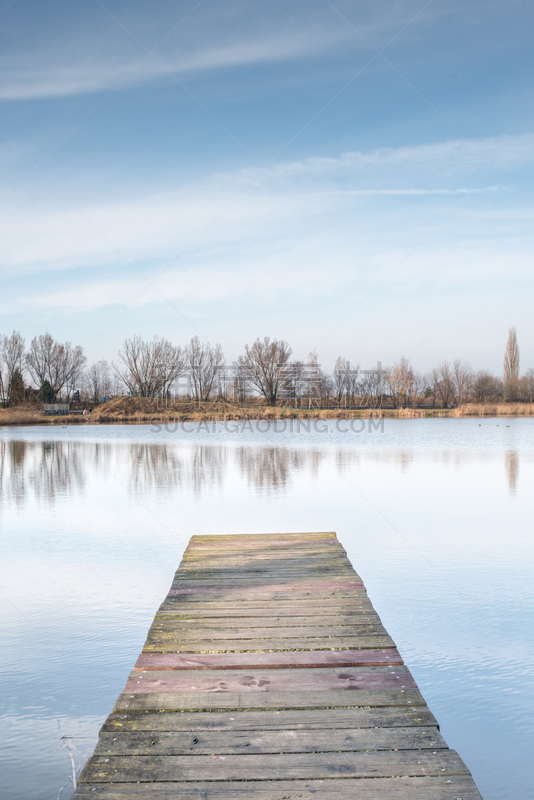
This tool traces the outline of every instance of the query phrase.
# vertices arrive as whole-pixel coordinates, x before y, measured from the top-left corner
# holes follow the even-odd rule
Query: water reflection
[[[86,465],[84,459],[91,456],[84,444],[70,442],[52,441],[33,443],[22,441],[0,441],[0,484],[2,499],[21,506],[32,496],[39,500],[54,501],[58,496],[63,495],[68,491],[82,492],[87,479]]]
[[[365,470],[366,466],[393,467],[405,475],[427,463],[436,463],[454,469],[484,464],[503,457],[507,487],[511,498],[516,496],[520,459],[533,460],[533,454],[512,450],[496,453],[446,449],[440,450],[417,450],[405,448],[364,449],[343,446],[331,447],[244,446],[197,443],[174,444],[82,442],[0,440],[0,488],[3,501],[20,507],[31,498],[54,503],[60,495],[84,492],[90,473],[106,473],[136,495],[157,492],[167,493],[177,489],[191,490],[198,496],[222,488],[229,475],[236,470],[249,487],[260,493],[285,491],[297,475],[307,474],[310,478],[317,477],[322,468],[334,469],[342,477],[355,468]]]
[[[515,497],[516,493],[519,471],[519,456],[518,452],[514,450],[505,452],[505,470],[507,478],[510,495],[511,497]]]
[[[234,454],[241,473],[245,478],[248,484],[258,490],[283,490],[289,481],[292,470],[301,471],[309,466],[315,451],[293,451],[286,448],[268,447],[258,450],[247,447],[239,447]]]
[[[130,468],[129,489],[136,493],[146,493],[159,489],[173,489],[182,485],[184,477],[184,465],[183,460],[177,452],[162,445],[133,444],[126,449]],[[108,444],[108,448],[114,447]]]

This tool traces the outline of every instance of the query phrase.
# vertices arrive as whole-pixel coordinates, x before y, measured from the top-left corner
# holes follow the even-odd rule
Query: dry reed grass
[[[44,418],[42,414],[37,410],[33,408],[27,409],[22,407],[20,408],[10,408],[0,409],[0,426],[34,424],[41,424]]]
[[[451,411],[450,414],[457,417],[472,416],[534,416],[534,403],[493,403],[477,404],[473,403],[459,406]]]
[[[95,408],[92,415],[84,417],[80,414],[54,417],[43,415],[40,407],[32,406],[0,409],[0,426],[56,424],[140,424],[174,422],[244,421],[294,419],[323,419],[380,418],[386,417],[403,418],[489,416],[534,416],[534,404],[518,403],[466,404],[450,410],[401,408],[397,409],[307,409],[275,408],[258,405],[241,406],[225,402],[204,403],[201,408],[189,401],[180,401],[170,404],[167,408],[159,401],[142,398],[120,397]]]

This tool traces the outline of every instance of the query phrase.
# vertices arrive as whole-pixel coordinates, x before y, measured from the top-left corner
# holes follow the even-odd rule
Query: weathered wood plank
[[[425,704],[418,689],[378,690],[278,692],[201,692],[120,694],[114,708],[115,712],[152,710],[161,711],[231,709],[293,709],[332,708],[406,706],[416,707]]]
[[[217,582],[221,583],[236,582],[241,583],[258,581],[261,579],[279,583],[294,580],[318,581],[340,582],[348,580],[362,583],[361,579],[353,570],[337,568],[333,569],[331,565],[325,564],[305,569],[256,568],[241,569],[219,571],[214,569],[199,569],[183,571],[173,577],[173,584],[184,582],[188,583],[197,582],[213,583]]]
[[[167,782],[150,784],[150,792],[147,796],[147,784],[118,783],[108,784],[80,784],[74,795],[73,800],[98,797],[107,800],[147,800],[148,796],[163,800],[258,800],[333,800],[455,800],[483,800],[470,777],[457,775],[450,777],[420,777],[368,778],[324,780],[273,780],[268,783],[251,781]]]
[[[183,692],[266,692],[349,691],[383,689],[417,689],[415,681],[407,668],[403,666],[391,667],[378,666],[372,667],[360,667],[324,668],[299,668],[272,670],[258,669],[245,671],[232,669],[226,669],[223,674],[220,670],[135,671],[131,672],[123,693],[141,694],[168,692],[176,693]]]
[[[288,619],[284,616],[258,617],[242,616],[237,612],[233,617],[219,617],[211,618],[205,615],[201,618],[197,616],[193,618],[179,614],[161,616],[157,613],[150,630],[168,630],[172,628],[178,630],[205,628],[214,628],[218,630],[235,627],[266,628],[300,627],[361,626],[372,624],[381,623],[380,616],[370,613],[354,615],[336,615],[322,616],[310,614],[306,616],[292,616]]]
[[[403,660],[396,649],[337,651],[309,651],[273,653],[247,653],[191,655],[171,654],[162,654],[140,655],[134,668],[136,670],[229,669],[249,669],[254,667],[271,668],[286,668],[332,666],[371,666],[389,664],[402,666]]]
[[[272,569],[279,568],[300,570],[304,567],[328,564],[335,568],[342,566],[356,572],[345,552],[336,550],[322,551],[306,549],[306,550],[288,552],[278,553],[272,550],[265,550],[253,552],[244,552],[232,554],[222,552],[185,555],[175,574],[192,569],[203,569],[208,567],[216,568],[219,562],[223,568],[249,564],[255,568]]]
[[[201,553],[185,553],[177,572],[190,569],[202,568],[206,565],[215,567],[219,561],[223,567],[247,564],[261,566],[265,568],[279,566],[283,569],[293,564],[296,569],[301,569],[303,565],[323,564],[342,565],[355,571],[347,555],[344,551],[329,549],[303,548],[292,550],[276,551],[276,549],[265,549],[253,551],[233,552],[217,550]]]
[[[189,541],[186,549],[195,549],[210,546],[218,546],[222,547],[235,546],[241,541],[244,549],[255,546],[257,544],[264,545],[272,543],[278,546],[290,546],[298,542],[304,545],[325,545],[332,544],[338,548],[343,549],[335,533],[329,532],[317,532],[313,534],[298,532],[294,534],[288,534],[276,532],[269,533],[247,534],[195,534]]]
[[[327,582],[337,583],[352,581],[361,585],[363,580],[351,570],[338,568],[333,569],[326,564],[305,569],[252,569],[227,570],[219,572],[215,570],[203,570],[199,569],[186,571],[174,576],[173,585],[189,584],[225,584],[229,583],[252,584],[263,580],[266,583],[275,583],[296,581],[317,582]]]
[[[312,650],[371,649],[391,647],[395,649],[395,644],[389,636],[368,634],[326,638],[318,638],[280,639],[276,638],[264,639],[206,640],[182,642],[178,639],[146,644],[142,653],[162,653],[171,652],[182,653],[251,652],[266,652]]]
[[[129,781],[154,782],[158,781],[239,780],[259,780],[346,777],[393,777],[398,775],[419,776],[430,775],[441,776],[469,774],[466,767],[454,750],[441,750],[434,751],[379,751],[336,753],[311,753],[232,755],[214,757],[201,755],[191,756],[95,756],[86,764],[79,782],[120,782]]]
[[[304,730],[329,730],[351,728],[369,728],[422,727],[437,726],[437,721],[427,706],[399,706],[370,708],[366,707],[332,708],[314,710],[304,709],[294,710],[284,709],[275,711],[271,710],[251,711],[246,710],[209,712],[196,711],[192,712],[151,712],[111,713],[103,725],[102,731],[211,731]]]
[[[209,612],[196,611],[191,613],[179,613],[179,609],[174,609],[161,614],[157,611],[152,628],[160,624],[167,624],[175,622],[181,625],[197,626],[201,625],[208,628],[215,627],[219,629],[229,627],[241,627],[262,628],[289,625],[298,627],[314,625],[319,627],[333,625],[359,625],[371,622],[381,622],[380,617],[372,612],[363,610],[356,613],[345,614],[341,613],[326,615],[310,614],[297,616],[296,614],[276,615],[272,610],[270,615],[241,614],[236,609],[233,615],[212,616]]]
[[[317,614],[317,604],[309,598],[279,601],[275,600],[266,605],[264,601],[252,600],[231,600],[222,602],[212,602],[204,600],[200,603],[189,602],[179,597],[169,597],[162,603],[157,613],[158,617],[162,612],[169,613],[191,615],[192,618],[200,616],[221,617],[229,615],[248,616],[312,616]],[[343,613],[349,615],[375,613],[372,604],[366,595],[354,598],[329,598],[322,601],[320,610],[321,616]]]
[[[298,591],[297,589],[285,592],[281,591],[272,592],[258,591],[248,592],[242,589],[235,592],[217,589],[208,592],[203,589],[197,592],[194,586],[192,590],[186,589],[181,591],[170,590],[167,600],[173,597],[181,597],[185,602],[198,604],[205,603],[223,602],[227,603],[242,600],[247,601],[254,600],[264,602],[289,602],[295,600],[304,600],[320,604],[329,599],[335,599],[337,603],[342,603],[346,600],[350,601],[357,598],[359,592],[346,590],[332,591]]]
[[[349,626],[313,626],[278,628],[259,628],[239,627],[219,629],[183,625],[175,622],[165,625],[154,625],[149,631],[146,641],[150,643],[171,640],[187,641],[210,640],[268,639],[276,635],[279,640],[290,639],[324,638],[328,636],[361,635],[387,635],[386,629],[380,624],[367,623]]]
[[[354,592],[364,592],[364,586],[361,582],[350,580],[337,581],[331,580],[321,580],[313,581],[306,579],[286,583],[262,581],[247,584],[233,583],[215,583],[195,584],[195,582],[187,583],[180,582],[172,587],[168,595],[221,594],[241,595],[246,596],[254,594],[269,595],[297,593],[313,594],[318,597],[324,592],[330,594],[347,592],[349,595]]]
[[[350,729],[331,731],[325,736],[315,730],[310,731],[289,729],[268,732],[262,731],[156,732],[152,731],[124,733],[119,737],[114,733],[102,732],[94,754],[98,756],[154,755],[235,754],[333,752],[352,752],[372,750],[397,750],[442,749],[447,747],[437,727],[400,728]]]

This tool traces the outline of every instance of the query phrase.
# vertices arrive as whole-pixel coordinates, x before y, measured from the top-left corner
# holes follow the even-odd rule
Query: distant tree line
[[[314,351],[304,361],[291,359],[292,350],[287,342],[266,337],[246,346],[237,361],[227,364],[221,345],[202,341],[197,335],[184,347],[172,344],[169,340],[156,336],[148,340],[136,335],[125,340],[115,364],[102,360],[89,366],[81,346],[57,342],[48,332],[33,338],[28,347],[20,333],[15,331],[9,336],[0,334],[0,399],[3,405],[13,406],[37,399],[47,404],[60,400],[95,404],[112,396],[127,394],[140,397],[170,399],[185,397],[197,403],[220,399],[241,403],[262,401],[271,407],[278,404],[314,407],[450,406],[467,403],[534,402],[534,369],[530,368],[521,376],[516,328],[510,328],[505,350],[502,379],[485,370],[475,370],[464,360],[443,361],[427,373],[419,373],[404,356],[391,366],[365,370],[339,356],[331,373],[323,370]]]

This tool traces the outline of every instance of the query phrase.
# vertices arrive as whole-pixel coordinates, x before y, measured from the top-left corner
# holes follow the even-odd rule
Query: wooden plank
[[[190,655],[174,654],[155,654],[139,656],[134,668],[136,670],[228,669],[249,669],[254,667],[271,668],[285,668],[331,666],[371,666],[387,664],[402,665],[403,661],[396,649],[375,650],[311,651],[272,653],[247,653]]]
[[[317,800],[323,797],[330,800],[405,800],[483,800],[470,776],[436,777],[418,777],[370,778],[323,780],[303,780],[259,782],[250,781],[168,782],[150,784],[149,796],[162,800],[247,800]],[[99,783],[94,785],[80,783],[72,799],[101,797],[107,800],[147,800],[147,784],[118,783],[106,784]]]
[[[324,638],[328,636],[339,636],[364,634],[388,635],[385,629],[381,624],[367,623],[349,626],[312,626],[280,628],[252,628],[246,627],[218,629],[183,625],[175,622],[167,625],[156,625],[151,628],[147,637],[147,642],[157,642],[170,640],[189,641],[204,640],[208,639],[212,640],[267,639],[272,638],[276,629],[276,635],[279,640],[290,639]]]
[[[327,564],[303,569],[264,568],[241,568],[233,570],[197,569],[184,571],[174,576],[173,584],[190,583],[206,584],[215,583],[251,583],[261,581],[276,583],[294,581],[318,582],[327,580],[333,582],[353,581],[362,584],[362,580],[353,570],[337,568],[335,570]]]
[[[114,732],[151,731],[206,731],[306,730],[329,730],[351,728],[376,728],[380,727],[393,728],[398,727],[437,726],[437,721],[426,705],[414,708],[406,706],[369,708],[365,707],[288,710],[290,709],[253,711],[248,710],[208,712],[196,711],[188,713],[184,712],[152,712],[114,713],[110,714],[102,727],[102,731]]]
[[[370,707],[417,706],[426,705],[418,689],[378,690],[371,691],[363,690],[350,691],[342,690],[338,691],[250,692],[201,692],[120,694],[114,708],[115,713],[127,711],[168,711],[230,709],[293,709]]]
[[[268,605],[256,598],[240,600],[231,598],[223,601],[214,601],[210,598],[202,598],[201,602],[195,601],[188,601],[181,597],[171,596],[164,600],[159,608],[177,613],[184,613],[201,614],[211,616],[222,616],[229,613],[246,614],[252,611],[257,611],[260,615],[295,616],[317,614],[318,609],[315,601],[308,596],[304,598],[291,598],[287,600],[272,600]],[[322,615],[342,613],[376,613],[366,593],[344,598],[328,597],[322,601],[320,611]]]
[[[330,800],[417,800],[483,800],[470,777],[460,776],[449,778],[423,776],[415,778],[408,777],[319,780],[272,781],[266,786],[265,782],[242,781],[236,782],[175,782],[155,783],[150,785],[150,797],[154,796],[161,800],[178,800],[183,797],[189,800],[244,800],[248,798],[255,800],[317,800],[324,797]],[[115,784],[92,786],[81,784],[72,798],[88,798],[102,797],[106,800],[147,800],[147,784]]]
[[[212,629],[219,630],[237,628],[274,628],[278,629],[285,626],[298,627],[348,627],[353,628],[382,623],[378,615],[364,614],[346,616],[340,615],[321,616],[311,615],[300,617],[291,616],[290,618],[277,616],[267,617],[242,617],[237,613],[232,617],[218,617],[212,618],[206,616],[191,618],[186,615],[161,615],[157,614],[151,627],[150,631],[163,630],[178,630],[182,631],[204,629]]]
[[[263,581],[251,583],[206,583],[198,584],[194,582],[188,583],[178,583],[172,587],[168,595],[203,594],[219,594],[246,595],[255,594],[270,595],[275,594],[304,593],[308,594],[312,593],[318,597],[323,591],[331,594],[345,591],[350,593],[365,590],[361,582],[350,580],[337,581],[331,580],[303,580],[285,583]]]
[[[163,615],[174,615],[178,617],[194,619],[202,617],[220,619],[230,616],[247,617],[270,617],[275,616],[281,619],[285,617],[315,617],[318,611],[316,603],[306,600],[283,602],[272,602],[267,605],[260,601],[238,601],[226,603],[188,603],[179,598],[172,597],[166,600],[160,607],[156,613],[156,617]],[[339,601],[325,602],[321,604],[320,612],[322,617],[329,617],[342,614],[346,616],[375,614],[373,607],[366,596],[360,600],[350,601],[340,606]]]
[[[344,551],[322,550],[305,548],[305,549],[277,552],[272,549],[231,553],[227,552],[191,553],[185,553],[177,572],[207,567],[215,568],[219,562],[223,568],[249,564],[265,568],[278,566],[285,568],[294,563],[296,569],[301,569],[303,564],[312,565],[331,564],[335,567],[341,565],[354,571],[354,567]]]
[[[270,531],[272,532],[240,534],[195,534],[189,539],[188,547],[194,548],[198,543],[209,542],[217,544],[228,542],[235,545],[241,541],[245,547],[251,542],[260,541],[278,541],[282,543],[291,542],[295,540],[304,541],[331,541],[333,545],[341,546],[338,540],[335,532],[315,531],[317,532],[291,532],[293,533]]]
[[[257,547],[266,548],[288,548],[296,546],[309,547],[325,547],[332,546],[336,549],[343,550],[342,546],[335,535],[329,536],[322,535],[313,537],[300,535],[292,537],[284,534],[280,536],[264,534],[253,535],[245,534],[237,536],[215,535],[209,539],[206,537],[192,538],[188,544],[185,552],[206,549],[218,548],[223,549],[245,550]]]
[[[319,668],[298,668],[273,670],[257,669],[244,671],[228,668],[222,674],[220,670],[203,670],[131,671],[123,693],[136,693],[191,692],[264,692],[349,691],[383,689],[412,689],[417,688],[414,678],[405,666],[389,667],[380,666],[372,667],[363,667]]]
[[[444,777],[451,775],[469,774],[465,765],[455,752],[449,749],[433,751],[379,751],[336,753],[308,753],[207,756],[200,755],[190,756],[95,756],[86,764],[79,782],[112,782],[137,781],[149,783],[159,781],[215,780],[227,780],[231,781],[318,778],[331,778],[336,775],[344,777],[393,777],[398,775],[417,776],[430,775]]]
[[[279,638],[264,639],[208,640],[182,642],[178,639],[146,644],[143,649],[143,653],[160,652],[193,653],[242,652],[324,650],[395,648],[395,644],[388,635],[359,635],[324,638],[277,639]]]
[[[288,591],[266,591],[258,587],[249,590],[241,588],[234,591],[217,587],[210,589],[203,587],[199,590],[194,587],[190,589],[171,589],[167,598],[176,597],[181,597],[189,603],[193,602],[199,605],[203,602],[209,603],[218,602],[234,602],[241,599],[247,601],[252,599],[270,603],[274,601],[287,602],[295,600],[307,600],[321,605],[326,600],[334,598],[338,603],[347,600],[357,599],[358,590],[351,591],[346,589],[327,591],[300,590],[293,588]]]
[[[327,544],[312,543],[281,546],[264,544],[242,548],[218,548],[213,546],[185,551],[179,568],[193,561],[213,560],[219,557],[223,559],[237,559],[248,558],[269,559],[278,562],[287,559],[294,559],[298,557],[309,558],[318,557],[335,559],[348,559],[347,553],[344,549]]]
[[[253,626],[255,619],[259,626],[266,626],[269,621],[283,622],[289,617],[291,621],[296,621],[300,625],[307,625],[310,621],[321,620],[328,624],[338,618],[351,622],[358,623],[361,619],[372,618],[380,619],[370,606],[347,608],[337,606],[330,609],[321,608],[319,617],[316,606],[312,604],[299,608],[292,606],[288,608],[285,604],[275,608],[271,605],[259,604],[257,608],[237,608],[233,606],[220,608],[216,606],[210,608],[205,605],[184,607],[171,604],[164,604],[156,613],[155,620],[175,619],[186,620],[191,622],[204,619],[222,626],[233,619],[238,619],[244,623]]]
[[[340,562],[333,563],[331,559],[304,565],[301,558],[293,564],[292,562],[277,564],[271,559],[262,563],[257,562],[235,563],[224,566],[218,559],[210,565],[195,565],[188,568],[183,568],[176,572],[174,578],[176,580],[188,580],[195,577],[213,576],[220,580],[226,577],[233,579],[241,575],[245,577],[267,575],[285,579],[292,576],[310,576],[311,578],[327,574],[329,578],[340,578],[344,576],[350,576],[361,581],[360,577],[348,564]]]
[[[178,569],[187,569],[196,564],[201,565],[205,563],[215,564],[219,559],[223,565],[228,564],[249,562],[267,565],[271,563],[283,566],[286,561],[298,561],[298,567],[304,559],[312,563],[316,561],[323,562],[342,563],[354,569],[345,551],[337,549],[321,547],[296,547],[290,549],[286,547],[282,549],[272,548],[258,548],[239,551],[212,549],[202,552],[185,552]]]
[[[206,755],[278,753],[341,752],[352,752],[372,750],[387,750],[444,749],[446,745],[437,727],[420,727],[346,729],[329,731],[326,738],[316,730],[289,729],[274,731],[259,731],[159,732],[149,731],[125,733],[118,737],[115,732],[101,732],[95,756],[158,755]]]
[[[237,550],[225,550],[212,548],[204,551],[186,551],[177,570],[185,569],[193,563],[216,562],[220,558],[221,562],[260,561],[265,564],[270,562],[274,564],[279,564],[283,566],[286,561],[298,562],[297,567],[304,561],[327,560],[333,563],[342,562],[354,570],[354,566],[343,549],[328,547],[308,546],[278,549],[271,547]]]

